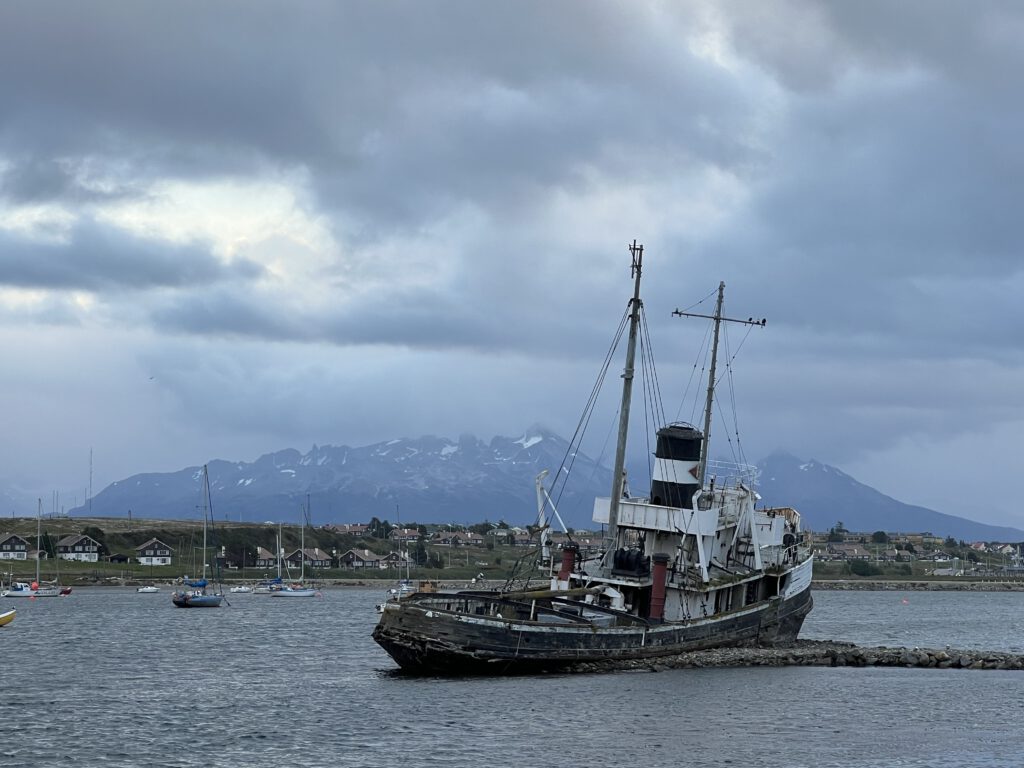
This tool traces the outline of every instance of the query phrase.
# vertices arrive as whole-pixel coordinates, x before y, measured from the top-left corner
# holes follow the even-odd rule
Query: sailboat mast
[[[40,577],[40,558],[42,553],[41,550],[41,515],[42,503],[41,498],[38,498],[37,517],[37,548],[36,557],[35,580],[37,586],[38,586]]]
[[[613,472],[613,483],[609,509],[608,536],[614,547],[617,536],[617,524],[620,502],[623,492],[625,455],[634,371],[635,353],[641,305],[640,292],[643,246],[634,241],[629,247],[632,258],[631,273],[634,279],[634,294],[630,302],[630,325],[625,366],[623,374],[623,387],[615,461]]]
[[[202,510],[203,516],[203,533],[202,560],[202,574],[201,579],[205,580],[206,576],[207,542],[207,516],[208,494],[209,483],[208,482],[208,470],[206,465],[204,465],[203,472],[203,506]]]

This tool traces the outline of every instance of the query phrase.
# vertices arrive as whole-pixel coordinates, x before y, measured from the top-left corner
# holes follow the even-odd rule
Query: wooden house
[[[331,567],[331,556],[319,548],[315,548],[297,549],[284,558],[289,567],[298,568],[327,569]]]
[[[276,568],[277,564],[277,558],[274,553],[262,547],[257,547],[255,565],[258,568]]]
[[[156,538],[151,539],[135,548],[136,554],[136,559],[140,564],[152,566],[161,565],[172,565],[173,550],[168,545]]]
[[[393,551],[382,557],[380,561],[380,567],[385,568],[389,568],[394,567],[403,568],[412,562],[410,555],[406,552],[395,552]]]
[[[372,568],[383,568],[383,558],[370,550],[364,549],[354,549],[346,552],[341,556],[340,561],[342,567],[355,569]]]
[[[88,535],[80,534],[73,534],[60,539],[56,546],[57,554],[61,559],[87,562],[98,562],[101,545]]]
[[[9,560],[24,560],[28,559],[28,554],[30,550],[30,546],[27,540],[17,534],[7,533],[0,536],[0,559]]]
[[[404,529],[394,528],[390,533],[389,538],[398,543],[415,543],[421,535],[418,529]]]

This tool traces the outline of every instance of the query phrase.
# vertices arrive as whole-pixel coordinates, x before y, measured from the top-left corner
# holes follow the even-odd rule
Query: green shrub
[[[849,563],[851,573],[857,576],[875,576],[881,574],[881,569],[877,567],[868,561],[864,560],[854,560]]]

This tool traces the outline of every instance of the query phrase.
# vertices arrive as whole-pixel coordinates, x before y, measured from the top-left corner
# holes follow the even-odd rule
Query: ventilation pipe
[[[572,542],[563,545],[562,551],[562,560],[558,578],[559,582],[567,582],[574,568],[578,551],[578,545]]]
[[[666,585],[667,567],[669,556],[663,553],[653,554],[652,583],[652,591],[650,601],[649,620],[658,623],[663,622],[666,597]]]

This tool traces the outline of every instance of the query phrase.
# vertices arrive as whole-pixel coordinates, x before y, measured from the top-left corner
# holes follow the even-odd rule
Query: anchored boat
[[[595,500],[593,520],[608,527],[604,549],[594,561],[585,560],[573,541],[563,548],[559,570],[542,589],[417,593],[385,602],[372,636],[406,672],[455,674],[494,674],[558,669],[585,662],[602,662],[649,658],[714,647],[782,643],[795,640],[811,606],[812,555],[795,508],[757,508],[756,469],[748,466],[720,466],[707,459],[719,331],[725,321],[764,326],[764,320],[734,320],[722,316],[724,284],[720,284],[714,315],[675,314],[713,319],[714,337],[703,431],[689,424],[669,424],[658,430],[649,497],[630,498],[626,489],[624,463],[637,335],[641,316],[640,286],[643,246],[631,246],[634,293],[629,306],[629,333],[611,498]]]
[[[220,562],[218,558],[214,571],[217,584],[212,587],[206,578],[207,560],[207,525],[208,517],[212,521],[213,514],[207,465],[203,465],[201,479],[203,503],[203,534],[201,556],[201,579],[184,578],[180,580],[183,588],[172,593],[172,603],[175,607],[186,608],[208,608],[219,607],[224,601],[223,591],[220,584]]]
[[[32,598],[66,596],[72,593],[72,587],[63,587],[55,582],[43,583],[40,578],[40,561],[44,553],[42,544],[41,531],[42,503],[41,497],[38,501],[37,516],[37,550],[35,556],[35,579],[31,583],[21,582],[13,582],[7,590],[0,591],[0,597],[17,598]]]

